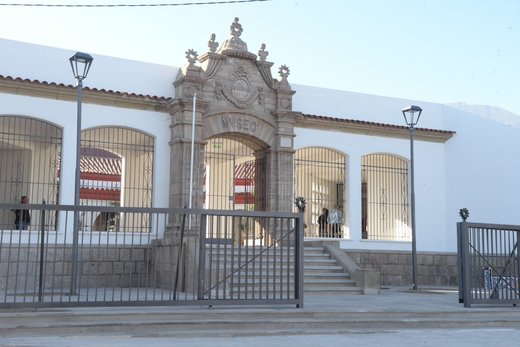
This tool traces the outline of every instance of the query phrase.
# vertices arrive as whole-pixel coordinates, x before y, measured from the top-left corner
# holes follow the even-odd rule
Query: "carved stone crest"
[[[250,92],[250,80],[249,75],[243,65],[239,64],[235,65],[235,70],[232,75],[233,79],[231,83],[231,90],[232,94],[238,101],[243,102],[249,98]]]
[[[215,95],[219,100],[222,94],[226,99],[239,108],[248,108],[259,96],[259,92],[252,91],[251,83],[249,74],[246,69],[242,64],[236,64],[233,72],[231,76],[232,78],[228,86],[218,80],[215,86]]]

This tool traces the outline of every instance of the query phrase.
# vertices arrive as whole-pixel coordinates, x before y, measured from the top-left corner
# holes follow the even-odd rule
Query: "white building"
[[[400,111],[408,105],[419,105],[423,112],[414,134],[417,252],[424,254],[453,254],[456,250],[455,226],[460,208],[469,208],[472,220],[518,224],[519,184],[515,174],[520,168],[520,158],[515,154],[520,145],[519,124],[507,124],[455,106],[412,100],[384,97],[298,85],[290,85],[289,69],[281,66],[279,79],[273,79],[265,48],[253,55],[236,32],[220,46],[212,37],[205,55],[188,54],[188,63],[182,67],[165,66],[95,55],[92,67],[84,82],[82,121],[82,204],[152,207],[179,207],[187,201],[186,171],[189,167],[187,153],[191,132],[192,98],[196,95],[196,135],[200,166],[195,178],[198,183],[193,196],[195,207],[224,209],[293,210],[294,196],[304,196],[308,204],[305,216],[307,240],[335,239],[342,249],[359,252],[409,252],[411,247],[409,169],[410,149],[409,130]],[[74,204],[74,165],[76,158],[76,90],[68,59],[76,52],[0,39],[0,203],[16,204],[22,195],[28,195],[32,203]],[[323,207],[342,213],[339,219],[331,220],[326,233],[320,236],[317,219]],[[12,215],[3,210],[0,223],[4,229],[12,228]],[[97,150],[89,162],[87,154]]]

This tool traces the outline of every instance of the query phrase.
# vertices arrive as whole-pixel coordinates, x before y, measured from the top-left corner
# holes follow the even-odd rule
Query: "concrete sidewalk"
[[[458,294],[454,288],[434,288],[411,291],[403,287],[395,287],[381,290],[381,295],[358,295],[306,294],[304,308],[284,307],[162,307],[65,308],[30,310],[0,310],[0,346],[13,346],[200,346],[341,346],[352,344],[364,346],[407,346],[444,344],[459,346],[494,345],[498,341],[520,341],[520,308],[511,306],[479,306],[465,309],[458,301]]]

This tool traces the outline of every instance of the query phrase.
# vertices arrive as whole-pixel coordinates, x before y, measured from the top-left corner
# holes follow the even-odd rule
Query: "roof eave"
[[[137,94],[108,90],[84,87],[82,91],[83,99],[84,103],[89,103],[110,106],[163,112],[167,112],[168,108],[168,104],[173,98]],[[52,82],[43,82],[36,80],[23,79],[0,75],[0,92],[28,96],[47,98],[59,100],[72,101],[77,100],[77,91],[76,87],[71,85],[59,84]]]
[[[319,116],[306,114],[302,114],[302,117],[298,117],[294,127],[324,130],[375,136],[380,136],[396,138],[409,138],[410,132],[408,127],[390,124],[355,120],[323,116]],[[420,128],[415,128],[414,138],[418,140],[424,141],[444,143],[450,139],[455,135],[454,131]]]

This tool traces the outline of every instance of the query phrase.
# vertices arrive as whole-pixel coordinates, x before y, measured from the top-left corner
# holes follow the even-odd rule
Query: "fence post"
[[[206,226],[207,214],[201,214],[201,221],[199,241],[199,264],[198,281],[197,300],[202,300],[204,295],[205,276],[206,270],[205,272],[206,250]]]
[[[45,240],[45,209],[41,209],[41,229],[40,236],[41,234],[40,245],[40,256],[39,277],[38,302],[42,302],[43,294],[44,271],[44,262]],[[47,203],[43,199],[42,204],[44,205]]]
[[[304,238],[304,214],[302,210],[296,219],[295,238],[295,276],[296,294],[298,301],[297,308],[303,308],[304,304]]]
[[[296,219],[296,224],[295,233],[296,231],[295,240],[295,294],[298,300],[297,308],[303,308],[304,300],[303,296],[304,290],[304,234],[305,230],[304,215],[306,207],[306,201],[303,196],[299,196],[295,198],[294,203],[299,213]]]
[[[463,267],[464,267],[462,255],[462,222],[457,222],[457,263],[458,273],[457,277],[458,287],[459,303],[464,303],[464,282],[463,284],[464,279],[463,272],[464,274]]]
[[[185,210],[182,217],[181,228],[180,243],[178,253],[176,268],[175,278],[174,285],[173,300],[177,300],[177,291],[179,278],[180,264],[182,257],[184,239],[185,227],[186,216],[186,212]],[[191,214],[190,217],[191,219]]]
[[[460,281],[462,282],[463,299],[464,307],[471,307],[471,290],[472,292],[471,284],[471,280],[469,268],[468,263],[469,258],[468,251],[469,242],[468,233],[468,226],[465,220],[461,223],[461,248],[460,252],[461,262],[461,275],[462,277]]]

